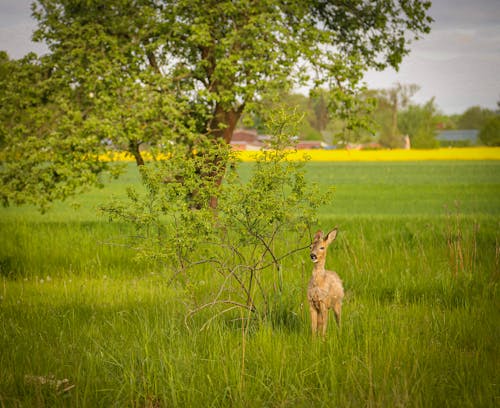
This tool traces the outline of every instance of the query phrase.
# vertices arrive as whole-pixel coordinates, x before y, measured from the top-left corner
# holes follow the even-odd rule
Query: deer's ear
[[[337,228],[334,228],[331,232],[330,231],[324,239],[327,245],[328,245],[333,242],[336,238],[338,230]]]
[[[314,238],[315,241],[322,239],[323,239],[323,232],[320,230],[318,230],[315,235]]]

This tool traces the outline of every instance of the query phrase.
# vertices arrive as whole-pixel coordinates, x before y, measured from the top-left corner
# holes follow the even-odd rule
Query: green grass
[[[79,210],[62,203],[43,216],[31,208],[12,208],[0,211],[0,407],[189,406],[239,407],[284,406],[296,407],[325,406],[492,407],[500,404],[500,327],[498,289],[500,270],[500,162],[426,162],[418,163],[309,163],[309,179],[337,187],[332,205],[321,210],[320,225],[324,230],[339,224],[341,233],[328,255],[327,265],[342,275],[346,290],[342,330],[336,328],[331,317],[326,341],[311,339],[305,292],[311,268],[307,252],[298,253],[283,265],[284,292],[275,292],[276,316],[270,322],[242,325],[240,312],[217,318],[205,327],[212,313],[208,309],[185,321],[186,313],[214,290],[210,279],[213,273],[208,266],[181,282],[168,285],[168,271],[134,261],[134,252],[122,244],[132,232],[126,225],[109,223],[95,209],[112,195],[123,195],[125,186],[138,180],[131,165],[125,176],[102,190],[92,191],[79,198]],[[67,378],[68,391],[56,382]],[[244,176],[251,165],[243,165]]]

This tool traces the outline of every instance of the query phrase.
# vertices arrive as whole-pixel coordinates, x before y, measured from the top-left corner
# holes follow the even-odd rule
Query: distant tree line
[[[404,85],[399,83],[388,89],[378,90],[366,89],[357,96],[366,109],[358,119],[360,126],[354,127],[338,117],[330,114],[329,93],[325,90],[316,90],[308,96],[298,93],[283,92],[276,100],[266,99],[261,101],[262,112],[269,111],[278,104],[302,114],[302,119],[298,137],[305,140],[320,140],[332,145],[367,144],[378,145],[385,148],[398,148],[403,146],[405,136],[409,136],[413,148],[435,148],[440,146],[437,137],[440,130],[479,130],[479,143],[488,146],[500,146],[500,100],[498,103],[499,107],[496,111],[478,106],[472,106],[460,114],[447,115],[441,112],[436,105],[434,97],[422,104],[412,103],[411,98],[420,88],[415,84]],[[244,116],[240,125],[258,128],[259,132],[266,133],[264,117],[258,115]]]

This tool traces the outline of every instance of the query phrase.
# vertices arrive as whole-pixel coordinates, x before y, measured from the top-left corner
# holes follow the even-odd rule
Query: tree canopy
[[[23,188],[15,179],[26,176],[14,165],[15,157],[56,164],[60,170],[73,168],[82,159],[66,155],[63,149],[53,148],[54,158],[36,158],[29,155],[51,137],[86,147],[90,157],[104,148],[103,140],[133,154],[138,165],[145,163],[140,146],[167,146],[169,142],[183,143],[188,153],[202,136],[215,141],[230,142],[234,128],[243,113],[259,110],[259,100],[278,91],[306,84],[314,88],[325,87],[329,91],[327,104],[331,114],[340,116],[356,126],[355,114],[363,110],[357,102],[364,72],[370,68],[398,67],[413,40],[430,31],[431,18],[426,14],[431,1],[409,0],[383,0],[375,2],[335,0],[264,1],[230,0],[38,0],[33,3],[33,14],[39,23],[33,39],[46,42],[51,52],[46,56],[26,61],[16,68],[22,71],[37,70],[45,73],[36,80],[36,87],[47,90],[48,95],[36,99],[29,109],[56,115],[60,120],[45,119],[51,129],[41,133],[39,127],[9,123],[2,128],[3,145],[10,149],[3,157],[1,175],[3,180],[10,180],[7,194],[2,194],[5,202],[30,201],[19,192]],[[1,91],[8,92],[14,103],[19,103],[33,85],[20,80]],[[78,186],[95,180],[107,168],[96,160],[95,166],[88,170],[95,176],[75,181]],[[57,186],[61,177],[44,170],[49,186]],[[51,187],[37,190],[48,202],[54,198],[45,192]],[[25,145],[23,154],[15,147],[20,140],[34,145]],[[56,196],[62,198],[75,191],[70,189]],[[9,115],[2,107],[2,120]]]

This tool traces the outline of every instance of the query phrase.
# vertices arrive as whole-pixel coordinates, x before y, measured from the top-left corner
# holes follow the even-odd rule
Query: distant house
[[[262,148],[264,144],[262,140],[261,141],[262,137],[258,135],[257,131],[252,129],[236,129],[233,133],[231,141],[231,146],[236,150],[258,150]]]
[[[271,140],[271,136],[258,134],[256,130],[252,129],[236,129],[233,134],[230,144],[234,150],[258,150],[268,148]],[[321,141],[304,141],[294,137],[297,149],[323,149],[328,147],[328,145]]]
[[[327,146],[324,142],[318,141],[298,141],[298,142],[296,146],[297,149],[321,149],[326,147]]]
[[[449,146],[460,145],[464,146],[467,145],[476,145],[478,142],[478,135],[479,131],[475,129],[467,129],[465,130],[443,130],[439,131],[436,138],[439,142],[441,146]]]
[[[232,139],[231,142],[239,142],[237,143],[243,142],[252,144],[258,142],[258,134],[256,130],[252,129],[235,129],[233,133]]]

